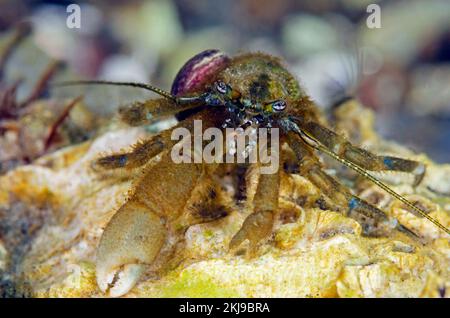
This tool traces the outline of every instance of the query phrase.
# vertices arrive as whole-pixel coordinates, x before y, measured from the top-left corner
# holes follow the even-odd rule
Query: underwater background
[[[7,69],[7,76],[13,79],[20,75],[26,79],[19,89],[19,97],[25,95],[32,85],[32,81],[44,66],[39,54],[65,62],[69,71],[64,77],[97,78],[113,80],[129,80],[149,82],[168,88],[178,69],[188,58],[205,49],[218,48],[232,54],[243,51],[263,51],[282,57],[315,101],[323,108],[330,107],[336,98],[336,92],[344,87],[348,93],[357,95],[364,105],[378,112],[376,125],[380,134],[420,152],[426,152],[432,159],[442,163],[450,161],[450,2],[443,0],[423,1],[326,0],[306,1],[284,0],[275,1],[259,0],[225,1],[190,0],[118,1],[16,1],[2,0],[0,4],[0,33],[6,32],[23,20],[32,22],[34,30],[30,40],[38,49],[30,49],[28,63],[22,63],[26,57],[13,59]],[[136,98],[137,93],[110,87],[85,98],[97,112],[106,116],[113,114],[117,105]],[[70,28],[67,21],[72,11],[67,9],[72,2],[78,4],[80,9],[80,28]],[[369,28],[368,23],[372,11],[368,10],[369,4],[378,4],[380,9],[380,28]],[[66,96],[75,96],[72,89],[66,91]]]

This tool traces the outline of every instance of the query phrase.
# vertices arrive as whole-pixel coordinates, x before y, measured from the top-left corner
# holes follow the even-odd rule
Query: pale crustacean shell
[[[448,238],[425,219],[411,214],[399,203],[368,183],[356,184],[356,191],[423,237],[424,242],[415,241],[400,232],[388,238],[369,238],[361,236],[361,226],[355,221],[335,211],[322,210],[313,205],[320,196],[319,190],[301,176],[289,177],[283,174],[281,185],[280,208],[272,240],[262,246],[259,257],[248,259],[241,253],[232,256],[227,250],[228,244],[249,212],[245,207],[223,219],[190,227],[185,235],[186,241],[182,254],[184,261],[177,267],[158,277],[148,274],[125,296],[132,297],[229,297],[430,297],[449,296],[445,292],[450,283],[449,268],[450,248]],[[126,199],[132,176],[99,176],[90,169],[90,163],[101,153],[109,153],[129,146],[144,134],[142,130],[133,128],[107,133],[88,143],[63,149],[43,158],[31,165],[21,167],[0,177],[0,220],[2,224],[2,244],[7,253],[0,261],[4,273],[13,278],[16,292],[35,297],[104,297],[96,285],[94,259],[99,239],[107,222]],[[450,188],[450,165],[436,165],[423,155],[415,156],[403,147],[382,140],[371,131],[359,136],[371,136],[366,144],[371,150],[422,159],[430,167],[422,183],[414,190],[403,176],[390,176],[389,180],[399,192],[426,205],[429,213],[448,226],[450,201],[443,191]],[[358,104],[347,104],[347,117],[361,112]],[[354,115],[352,122],[368,129],[371,125],[357,122],[367,120],[367,116]],[[15,238],[10,236],[19,225],[26,226],[26,231]],[[26,222],[16,219],[17,213],[26,215]]]

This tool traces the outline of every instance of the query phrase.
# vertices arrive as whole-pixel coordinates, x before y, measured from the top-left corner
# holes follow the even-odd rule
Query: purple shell
[[[210,76],[219,71],[229,63],[230,59],[225,53],[215,49],[212,49],[201,52],[193,57],[185,63],[176,76],[171,89],[171,93],[176,96],[180,96],[197,91],[203,88],[207,83]]]

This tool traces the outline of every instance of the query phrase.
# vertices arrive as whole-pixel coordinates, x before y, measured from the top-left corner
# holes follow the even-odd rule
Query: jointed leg
[[[128,169],[134,169],[142,166],[165,149],[170,149],[179,141],[171,139],[172,129],[166,130],[151,138],[138,143],[134,145],[132,150],[128,152],[124,152],[102,157],[93,162],[92,167],[93,165],[94,170],[105,170],[121,168]],[[192,130],[193,126],[193,121],[187,120],[179,123],[177,127],[183,127]]]
[[[279,189],[279,172],[272,174],[261,174],[259,180],[256,192],[253,201],[253,213],[247,217],[238,233],[233,237],[230,243],[230,249],[236,248],[247,239],[249,240],[249,246],[248,255],[251,256],[255,254],[259,242],[269,236],[272,232],[274,218],[274,214],[278,207]]]
[[[356,164],[362,168],[372,171],[395,171],[412,173],[415,176],[414,185],[419,184],[425,173],[425,167],[422,163],[410,160],[389,156],[377,156],[366,150],[356,147],[342,137],[330,130],[314,122],[302,123],[301,128],[308,132],[330,150],[343,158]]]
[[[97,250],[96,269],[97,282],[100,288],[103,292],[107,292],[114,297],[121,296],[130,290],[136,283],[140,277],[144,269],[143,264],[151,264],[158,255],[166,240],[168,234],[161,218],[146,206],[146,205],[131,199],[122,206],[116,213],[110,221],[104,231]]]
[[[176,221],[177,225],[176,228],[182,232],[192,225],[206,223],[220,219],[228,215],[231,210],[232,202],[231,198],[226,193],[223,189],[216,174],[220,166],[216,164],[205,164],[203,168],[204,170],[199,180],[197,181],[195,186],[188,201],[184,203],[186,207],[183,214]]]
[[[138,143],[134,145],[132,151],[110,155],[97,159],[92,166],[95,170],[104,170],[121,168],[132,169],[142,166],[155,156],[161,152],[167,144],[171,142],[169,133],[164,132],[147,140]]]
[[[133,192],[128,200],[123,204],[112,218],[106,227],[101,238],[97,251],[96,268],[98,284],[102,291],[109,291],[112,296],[119,296],[131,289],[138,280],[144,270],[144,266],[153,264],[166,253],[170,255],[171,244],[178,239],[177,233],[172,232],[171,220],[177,219],[182,213],[189,199],[203,174],[203,167],[199,164],[175,164],[170,159],[170,154],[166,153],[160,162],[148,168],[141,179],[133,186]]]
[[[121,168],[132,169],[137,168],[143,165],[159,153],[164,150],[164,138],[160,138],[163,137],[159,135],[147,140],[140,142],[133,146],[133,150],[129,152],[125,152],[103,157],[100,158],[95,161],[92,166],[94,170],[98,170],[105,169],[103,170]]]
[[[132,151],[115,154],[103,157],[96,160],[93,164],[94,170],[104,170],[121,168],[132,169],[140,167],[147,163],[151,159],[166,149],[168,150],[172,148],[175,144],[179,142],[178,140],[172,140],[172,131],[177,128],[185,128],[192,133],[194,129],[194,120],[197,119],[202,120],[203,126],[203,131],[210,127],[215,127],[217,124],[217,118],[204,118],[200,112],[196,118],[190,118],[180,121],[176,127],[164,131],[149,139],[134,145]]]
[[[172,130],[167,130],[149,139],[134,145],[133,150],[129,152],[120,153],[103,157],[95,161],[93,164],[94,169],[112,169],[121,168],[132,169],[142,166],[155,156],[165,149],[174,145],[175,143],[171,138],[171,134]],[[120,115],[125,122],[131,125],[139,125],[147,122],[153,117],[160,117],[166,115],[173,114],[183,109],[173,101],[165,99],[154,99],[143,102],[138,102],[128,107],[124,107],[119,110]],[[183,121],[178,125],[181,127],[191,128],[193,122],[189,121]]]
[[[119,109],[119,114],[122,120],[126,123],[132,126],[137,126],[141,125],[146,124],[162,117],[174,115],[179,112],[188,108],[192,108],[192,105],[187,105],[181,106],[173,101],[165,98],[158,99],[151,99],[144,102],[136,102],[128,106],[124,106]]]
[[[296,154],[300,163],[300,174],[304,176],[310,181],[337,205],[345,208],[347,215],[362,223],[366,234],[375,234],[381,225],[383,227],[388,226],[391,230],[394,226],[389,221],[387,215],[382,211],[374,206],[354,195],[345,187],[335,179],[324,172],[320,164],[311,151],[296,135],[289,135],[289,144]]]

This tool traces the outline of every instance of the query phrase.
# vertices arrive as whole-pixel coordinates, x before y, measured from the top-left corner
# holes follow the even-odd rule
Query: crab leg
[[[425,173],[425,165],[419,162],[390,156],[377,156],[363,149],[356,147],[342,137],[330,130],[314,122],[310,121],[311,122],[302,123],[301,127],[313,136],[326,147],[341,157],[358,165],[362,168],[372,171],[395,171],[411,173],[414,175],[414,185],[418,185],[421,181]]]
[[[288,135],[290,146],[295,152],[300,163],[300,174],[305,177],[319,189],[329,198],[333,200],[338,206],[345,207],[347,215],[355,219],[364,225],[364,230],[366,234],[375,234],[380,227],[388,230],[396,227],[396,222],[392,222],[384,212],[360,198],[354,195],[334,178],[324,172],[319,162],[312,152],[310,148],[305,144],[295,135]]]
[[[170,152],[167,152],[158,163],[148,168],[144,172],[145,176],[134,186],[133,193],[130,198],[118,211],[113,217],[105,229],[98,248],[96,265],[97,271],[97,281],[101,290],[105,292],[109,289],[110,296],[120,296],[129,291],[135,284],[139,278],[145,264],[151,264],[158,255],[161,249],[167,242],[170,221],[178,217],[182,212],[193,190],[198,182],[203,170],[201,164],[174,164],[170,157]]]
[[[133,200],[130,200],[122,206],[109,222],[102,236],[97,252],[96,269],[97,281],[98,285],[103,292],[109,291],[111,296],[119,296],[125,294],[132,288],[139,278],[143,270],[142,264],[149,264],[156,258],[165,241],[167,233],[162,219],[155,213],[149,210],[147,206]]]
[[[241,245],[245,240],[249,240],[249,249],[247,255],[252,256],[256,253],[258,243],[269,236],[272,232],[274,217],[274,212],[278,209],[279,189],[280,177],[278,172],[271,174],[260,174],[257,189],[253,201],[253,213],[246,218],[240,230],[233,237],[229,245],[230,249],[235,249]]]
[[[177,164],[172,161],[170,145],[175,141],[170,141],[170,130],[159,135],[164,142],[162,156],[158,162],[144,167],[141,178],[133,187],[129,199],[117,212],[106,227],[98,248],[96,265],[97,273],[97,281],[101,290],[105,292],[109,290],[110,296],[120,296],[126,293],[135,285],[144,269],[145,265],[151,265],[170,253],[162,253],[171,249],[183,233],[184,229],[191,224],[223,216],[225,213],[202,215],[201,210],[195,209],[200,214],[185,218],[183,213],[192,203],[191,197],[203,199],[204,194],[210,196],[210,201],[214,203],[214,196],[219,195],[219,191],[211,182],[210,176],[216,165],[205,165],[201,163],[189,163]],[[132,156],[134,163],[142,163],[144,159],[154,154],[151,146],[141,153],[135,151]],[[190,119],[180,123],[183,127],[192,130],[194,121]],[[214,124],[206,118],[202,128],[206,129]],[[206,186],[205,180],[210,180],[210,186]],[[187,221],[180,223],[180,219]]]
[[[142,166],[158,154],[163,151],[168,142],[171,143],[170,136],[165,130],[163,133],[133,145],[133,149],[129,152],[125,152],[102,157],[93,162],[92,165],[93,169],[97,171],[121,168],[128,169],[134,169]]]
[[[122,120],[126,123],[132,126],[137,126],[150,123],[161,118],[173,115],[182,111],[188,109],[195,107],[195,105],[189,104],[185,104],[182,106],[174,101],[166,98],[160,98],[158,99],[152,99],[142,102],[136,102],[132,104],[127,106],[123,106],[119,108],[119,115]]]
[[[93,169],[97,171],[115,169],[123,168],[124,169],[132,169],[140,167],[144,165],[154,157],[160,153],[165,149],[171,148],[177,141],[171,139],[171,134],[172,130],[165,130],[157,135],[133,145],[131,151],[119,153],[102,157],[94,161],[92,164]],[[186,122],[182,121],[175,128],[180,127],[184,127],[190,130],[193,130],[191,121]]]

